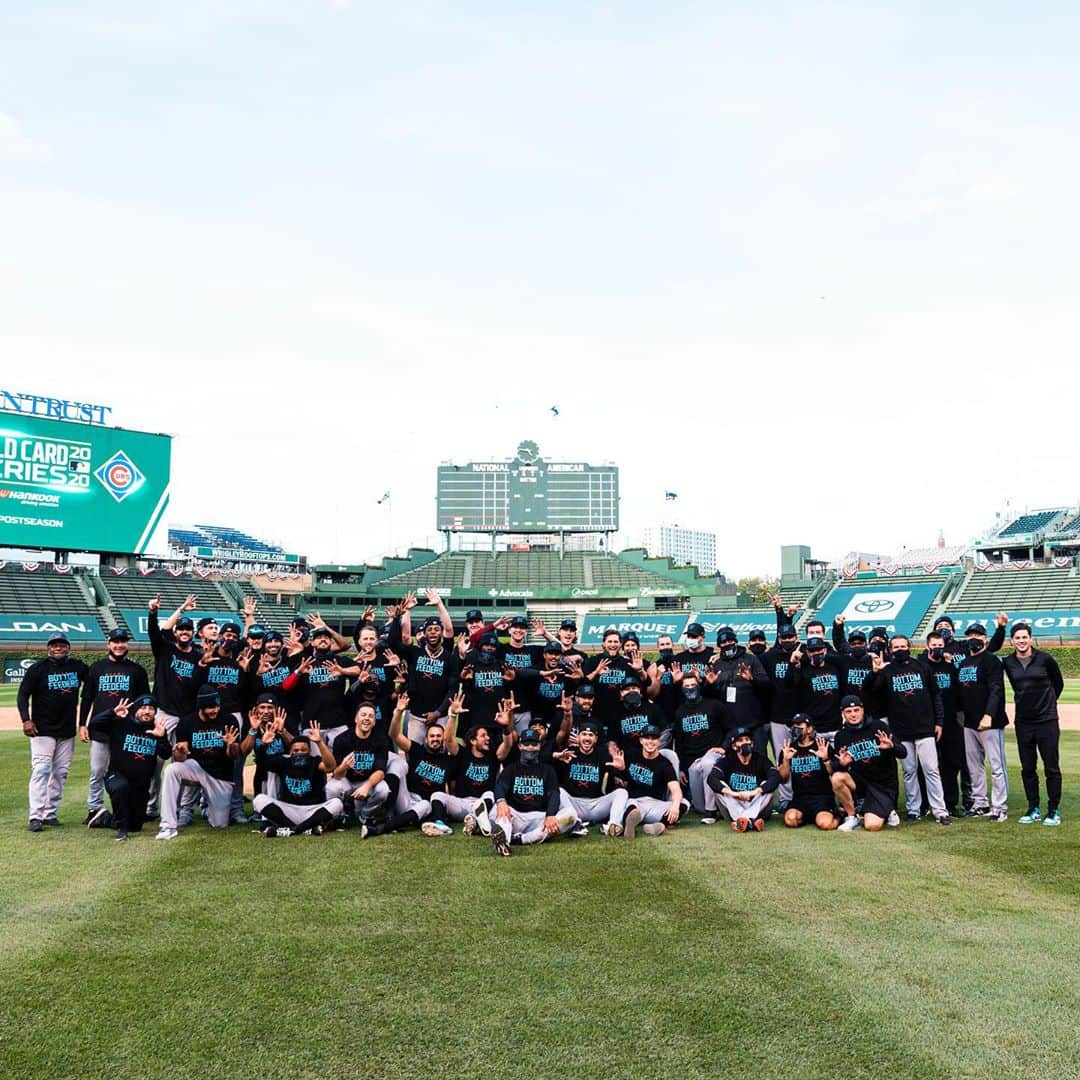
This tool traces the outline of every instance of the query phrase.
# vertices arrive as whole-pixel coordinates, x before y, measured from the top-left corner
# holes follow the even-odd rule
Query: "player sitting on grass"
[[[713,768],[707,779],[708,790],[716,794],[712,800],[735,832],[744,833],[751,830],[760,832],[764,830],[774,792],[780,784],[780,773],[764,756],[755,750],[753,733],[746,728],[739,728],[732,737],[730,749]]]
[[[629,799],[622,834],[628,839],[633,839],[639,825],[645,835],[661,835],[669,827],[674,827],[690,808],[689,800],[685,799],[674,766],[660,750],[661,730],[651,724],[640,731],[638,751],[625,756],[620,752],[611,752],[612,768],[626,787]]]
[[[855,695],[847,695],[841,701],[842,727],[836,734],[834,744],[835,759],[832,777],[833,790],[846,817],[839,827],[839,831],[846,832],[862,827],[869,831],[880,831],[886,824],[893,826],[900,824],[896,808],[899,792],[896,764],[907,752],[902,743],[895,742],[889,729],[880,721],[866,719],[861,699]],[[856,798],[862,801],[861,813],[856,812]]]
[[[273,798],[267,795],[256,796],[254,806],[265,822],[260,831],[267,837],[285,837],[300,833],[318,836],[344,812],[341,798],[326,799],[326,777],[333,774],[336,763],[322,736],[318,721],[312,721],[306,734],[298,734],[291,742],[288,753],[269,756],[265,760],[266,769],[279,777],[278,796]],[[276,735],[272,727],[263,734],[263,739],[272,741]],[[319,758],[312,756],[312,749],[318,750]]]
[[[790,781],[793,793],[791,801],[784,813],[784,824],[791,829],[812,822],[823,831],[835,830],[839,824],[831,780],[832,764],[831,750],[827,739],[816,735],[812,719],[808,714],[798,713],[791,719],[791,739],[783,743],[777,771],[783,784]]]
[[[606,750],[601,748],[602,727],[596,722],[591,720],[578,727],[575,747],[562,750],[552,754],[560,784],[560,809],[574,815],[575,822],[570,835],[583,836],[587,834],[589,823],[602,823],[603,834],[614,838],[622,835],[628,797],[625,787],[615,786],[611,773],[612,763]]]

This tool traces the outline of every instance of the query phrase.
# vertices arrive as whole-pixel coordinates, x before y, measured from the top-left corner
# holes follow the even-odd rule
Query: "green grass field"
[[[270,842],[239,827],[217,833],[197,824],[166,845],[145,834],[118,846],[107,831],[82,830],[87,755],[78,753],[58,829],[36,836],[25,831],[27,756],[21,734],[0,735],[0,1077],[423,1077],[482,1073],[497,1077],[711,1077],[737,1072],[763,1077],[1066,1077],[1080,1075],[1076,1020],[1080,1007],[1080,733],[1063,737],[1066,794],[1063,828],[1019,827],[1020,783],[1012,774],[1011,821],[906,826],[874,836],[791,832],[772,824],[762,837],[690,824],[662,838],[563,840],[498,859],[483,839],[429,840],[416,833],[361,842],[356,832]]]

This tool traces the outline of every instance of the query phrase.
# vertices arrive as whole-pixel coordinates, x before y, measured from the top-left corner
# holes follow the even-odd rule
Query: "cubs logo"
[[[94,475],[115,500],[119,503],[139,489],[145,478],[127,455],[122,451],[118,451],[95,471]]]

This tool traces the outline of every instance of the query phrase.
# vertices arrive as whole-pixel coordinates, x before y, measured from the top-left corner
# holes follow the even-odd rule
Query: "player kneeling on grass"
[[[880,831],[886,824],[893,826],[900,824],[896,808],[899,794],[896,761],[905,757],[907,751],[902,743],[896,743],[887,727],[879,721],[866,719],[861,699],[855,695],[846,695],[841,702],[842,726],[834,738],[834,763],[831,785],[846,816],[838,830],[846,832],[862,827],[869,831]],[[856,813],[856,799],[861,800],[861,813]]]
[[[791,783],[792,799],[784,813],[784,824],[790,828],[797,828],[812,821],[820,830],[829,831],[836,829],[839,825],[831,779],[832,768],[831,751],[827,738],[816,735],[812,719],[808,714],[800,713],[791,718],[791,739],[783,743],[777,770],[782,783]]]
[[[195,713],[181,718],[176,728],[176,742],[172,752],[172,762],[164,771],[161,789],[160,827],[155,840],[169,840],[177,837],[178,805],[182,784],[201,788],[207,800],[207,818],[212,828],[228,827],[233,786],[233,760],[240,756],[240,730],[232,721],[232,716],[221,712],[219,691],[205,684],[197,692]]]
[[[121,699],[112,708],[95,715],[90,720],[90,735],[108,748],[109,766],[104,778],[104,786],[112,805],[111,815],[102,808],[88,819],[88,827],[116,827],[116,840],[125,840],[130,832],[139,832],[145,822],[149,788],[154,775],[158,759],[168,759],[172,751],[164,723],[157,716],[156,703],[148,693],[131,700]]]
[[[560,810],[574,814],[575,821],[570,835],[583,836],[587,834],[589,824],[603,822],[602,831],[606,836],[621,837],[628,801],[628,794],[624,787],[615,786],[612,774],[613,763],[605,749],[601,749],[602,728],[595,721],[589,721],[577,727],[576,748],[568,748],[552,754],[560,785]]]
[[[452,793],[436,792],[431,796],[432,812],[440,822],[463,821],[463,834],[470,836],[480,833],[485,836],[491,836],[490,814],[494,804],[494,784],[500,768],[510,755],[516,740],[513,711],[513,696],[500,702],[496,718],[503,735],[493,747],[490,729],[481,725],[473,725],[465,734],[465,748],[459,749],[455,738],[446,741],[447,750],[456,762],[450,783]],[[469,711],[463,707],[464,693],[460,689],[449,705],[448,715],[455,730],[461,715]]]
[[[639,750],[626,755],[612,750],[611,759],[613,770],[626,787],[629,800],[623,824],[623,835],[628,839],[633,839],[639,825],[645,835],[661,835],[669,827],[674,827],[690,808],[690,801],[685,799],[674,765],[660,750],[661,730],[653,724],[642,729],[639,736]]]
[[[332,752],[337,764],[332,777],[327,779],[326,788],[327,796],[341,798],[347,810],[362,824],[366,824],[390,799],[390,788],[386,780],[388,761],[391,750],[387,737],[376,729],[376,712],[374,704],[365,703],[357,706],[354,728],[339,735],[334,742]]]
[[[364,838],[421,826],[425,834],[432,836],[448,835],[453,831],[442,821],[427,821],[432,811],[432,796],[439,792],[445,793],[455,760],[444,748],[444,735],[453,738],[454,717],[449,720],[450,730],[446,732],[441,724],[434,722],[427,725],[423,743],[411,740],[402,730],[409,703],[409,696],[402,691],[398,698],[392,718],[389,733],[391,744],[406,752],[408,768],[404,784],[399,784],[393,812],[380,824],[363,826],[360,835]]]
[[[336,765],[333,755],[323,739],[319,725],[316,721],[312,721],[307,732],[294,737],[286,753],[267,756],[265,768],[279,778],[277,797],[257,795],[253,806],[264,822],[260,830],[266,837],[287,837],[299,832],[318,836],[343,813],[343,801],[338,797],[326,798],[326,777],[333,774]],[[272,742],[276,735],[272,727],[261,737]]]
[[[732,737],[730,750],[716,763],[707,779],[707,785],[716,795],[717,808],[736,832],[745,833],[750,830],[763,832],[773,795],[780,783],[779,771],[764,756],[755,750],[753,734],[747,728],[739,728]]]
[[[552,766],[541,762],[540,751],[543,739],[539,731],[530,726],[519,738],[519,759],[502,771],[496,783],[494,793],[496,801],[494,816],[491,822],[493,847],[499,855],[510,856],[510,843],[535,844],[569,830],[576,820],[576,813],[559,810],[560,793],[557,776]]]

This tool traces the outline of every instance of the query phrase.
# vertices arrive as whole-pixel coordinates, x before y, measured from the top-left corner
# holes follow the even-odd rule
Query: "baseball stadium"
[[[0,901],[4,932],[0,988],[0,1074],[10,1077],[422,1077],[470,1070],[500,1077],[713,1077],[737,1070],[763,1076],[1050,1077],[1080,1076],[1076,955],[1080,889],[1080,507],[1069,503],[1013,512],[962,545],[910,546],[901,534],[892,554],[851,553],[831,564],[795,536],[779,550],[770,592],[742,591],[720,574],[619,544],[619,467],[547,460],[532,441],[488,462],[431,463],[440,548],[410,547],[376,563],[321,563],[247,531],[246,523],[173,522],[169,515],[171,437],[21,412],[8,396],[0,494]],[[367,836],[368,825],[266,829],[255,813],[259,782],[253,756],[243,770],[241,816],[218,828],[195,805],[185,826],[155,843],[156,820],[117,844],[112,829],[84,827],[99,808],[88,802],[91,745],[77,736],[62,795],[42,829],[27,831],[27,780],[33,785],[20,688],[62,638],[87,666],[107,657],[107,643],[120,640],[153,681],[160,625],[235,625],[248,642],[274,633],[288,644],[325,627],[347,643],[336,662],[351,665],[364,627],[398,627],[395,650],[412,647],[403,612],[418,643],[428,625],[443,625],[464,651],[518,621],[536,658],[567,627],[589,665],[614,631],[641,651],[644,670],[660,661],[663,638],[682,651],[690,637],[772,646],[782,626],[812,648],[819,621],[829,641],[906,637],[918,653],[946,616],[956,637],[1004,625],[1003,660],[1019,623],[1060,670],[1060,828],[1031,822],[1014,735],[1016,702],[1006,684],[1004,817],[957,813],[948,829],[918,815],[899,783],[898,826],[876,832],[789,828],[776,805],[746,834],[693,808],[654,835],[594,828],[494,852],[490,841],[456,824]]]

